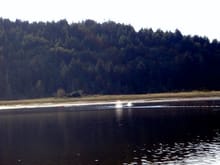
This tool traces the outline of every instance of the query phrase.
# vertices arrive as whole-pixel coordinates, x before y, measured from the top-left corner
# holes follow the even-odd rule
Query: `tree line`
[[[30,23],[26,21],[17,20],[13,22],[7,19],[0,18],[0,99],[13,99],[43,97],[53,96],[58,92],[71,93],[75,91],[82,91],[86,94],[132,94],[174,91],[203,90],[220,90],[220,43],[216,40],[210,41],[207,37],[193,36],[184,36],[178,29],[174,32],[148,29],[142,29],[136,32],[131,25],[120,24],[110,21],[102,23],[98,23],[92,20],[88,20],[78,23],[73,23],[69,24],[66,20],[61,20],[57,22],[36,22]]]

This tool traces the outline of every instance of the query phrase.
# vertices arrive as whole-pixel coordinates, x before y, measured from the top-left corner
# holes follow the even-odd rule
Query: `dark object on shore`
[[[84,94],[83,93],[82,91],[74,91],[72,92],[67,94],[67,97],[80,97]]]

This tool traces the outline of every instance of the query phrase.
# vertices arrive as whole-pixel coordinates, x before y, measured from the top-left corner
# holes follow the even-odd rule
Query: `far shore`
[[[105,105],[106,104],[113,104],[118,100],[122,101],[123,102],[131,101],[138,102],[142,102],[146,103],[150,105],[155,104],[161,104],[166,103],[171,104],[179,102],[193,102],[197,104],[198,102],[205,101],[215,101],[218,105],[220,101],[220,91],[193,91],[192,92],[188,92],[166,93],[145,94],[129,95],[96,95],[86,96],[74,98],[58,98],[54,97],[48,98],[33,99],[19,100],[4,100],[0,101],[0,109],[10,109],[10,107],[16,107],[16,109],[20,107],[20,108],[25,107],[29,108],[34,107],[42,108],[47,107],[72,106],[89,105],[101,104]]]

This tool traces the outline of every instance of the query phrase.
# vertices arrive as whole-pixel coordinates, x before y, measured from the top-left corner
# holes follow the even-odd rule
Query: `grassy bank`
[[[23,104],[52,103],[58,103],[77,102],[89,102],[106,101],[125,100],[156,100],[160,99],[179,98],[186,98],[205,97],[220,97],[220,91],[193,91],[191,92],[187,92],[167,93],[163,93],[147,94],[127,95],[96,95],[86,96],[78,98],[57,98],[53,97],[49,98],[31,99],[21,100],[0,101],[0,105],[8,105]]]

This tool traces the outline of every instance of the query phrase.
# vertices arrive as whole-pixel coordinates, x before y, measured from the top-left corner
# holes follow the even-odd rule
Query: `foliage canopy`
[[[68,24],[66,20],[60,20],[59,22],[35,23],[24,22],[17,19],[15,22],[0,18],[0,98],[5,99],[45,97],[54,95],[59,88],[68,93],[80,90],[87,94],[121,94],[142,93],[172,91],[199,90],[220,90],[220,43],[216,40],[210,42],[208,38],[196,36],[183,36],[179,30],[172,32],[164,32],[160,30],[154,31],[151,29],[141,29],[137,33],[131,25],[118,24],[110,21],[101,24],[91,20],[87,20],[83,22]]]

